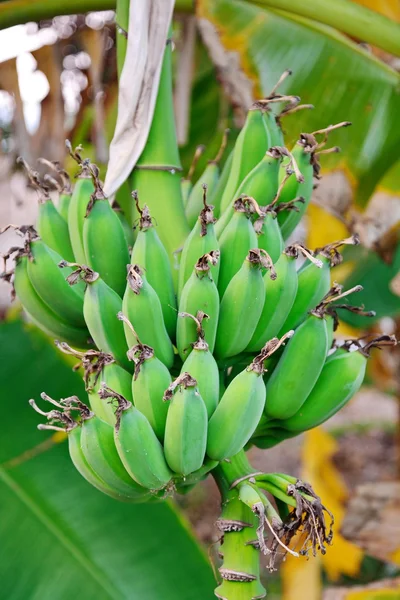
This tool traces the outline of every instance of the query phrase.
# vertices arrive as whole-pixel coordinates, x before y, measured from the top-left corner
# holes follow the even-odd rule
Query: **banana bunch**
[[[293,149],[286,149],[278,119],[270,108],[282,102],[280,117],[300,109],[298,97],[278,95],[275,87],[270,96],[251,106],[243,128],[221,172],[219,164],[228,137],[225,132],[219,153],[192,187],[193,167],[182,183],[182,208],[191,229],[180,249],[166,244],[173,221],[168,200],[159,189],[159,199],[142,197],[140,188],[132,193],[132,224],[106,199],[96,166],[82,156],[82,149],[66,146],[79,167],[73,191],[58,164],[42,161],[59,179],[59,205],[54,205],[49,192],[50,178],[41,179],[38,173],[20,159],[39,198],[39,215],[36,227],[19,227],[23,246],[11,248],[8,255],[15,259],[15,268],[1,276],[11,284],[29,318],[56,341],[58,349],[77,358],[86,385],[87,399],[68,396],[57,401],[43,393],[41,398],[52,407],[44,412],[32,398],[30,405],[48,421],[39,428],[66,431],[72,463],[88,482],[113,498],[132,503],[160,501],[175,491],[184,494],[212,471],[226,502],[218,526],[225,537],[222,582],[216,593],[219,598],[231,598],[239,581],[249,591],[240,598],[264,597],[257,572],[248,572],[234,559],[239,537],[250,556],[255,549],[267,553],[263,529],[269,530],[270,569],[279,548],[294,553],[287,546],[298,529],[307,530],[304,552],[324,549],[332,535],[325,530],[324,507],[308,485],[283,474],[256,474],[247,462],[244,451],[252,445],[267,448],[325,422],[347,402],[361,386],[371,348],[397,343],[393,336],[382,335],[372,340],[349,340],[339,347],[334,338],[340,310],[349,309],[365,315],[373,313],[338,302],[361,287],[346,291],[332,281],[331,270],[342,261],[340,246],[360,243],[356,235],[311,251],[299,243],[287,242],[309,205],[315,178],[320,178],[319,157],[338,148],[323,149],[331,132],[350,123],[344,122],[310,133],[301,133]],[[133,179],[149,183],[151,165]],[[277,511],[265,495],[265,490],[276,498]],[[157,206],[157,219],[153,218],[148,205]],[[194,163],[203,150],[197,149]]]

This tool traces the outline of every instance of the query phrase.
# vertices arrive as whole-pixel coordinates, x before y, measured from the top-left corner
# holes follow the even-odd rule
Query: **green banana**
[[[37,191],[38,195],[39,207],[36,225],[37,230],[40,236],[46,244],[48,246],[59,254],[63,259],[70,260],[74,260],[74,256],[67,224],[54,205],[49,195],[48,188],[45,184],[40,181],[38,173],[32,169],[22,157],[18,157],[17,163],[22,164],[25,169],[31,185]]]
[[[131,265],[138,264],[145,270],[148,282],[154,289],[157,294],[161,304],[165,326],[171,339],[175,338],[177,315],[177,305],[171,268],[167,252],[164,247],[159,237],[155,228],[147,206],[140,209],[137,192],[133,192],[132,195],[135,201],[137,210],[140,216],[139,223],[139,231],[132,251],[131,260]]]
[[[75,263],[64,263],[60,266],[73,266],[77,267],[75,271],[67,277],[67,281],[72,285],[81,279],[87,284],[84,297],[84,305],[83,310],[86,323],[91,336],[100,351],[111,354],[124,369],[132,371],[131,365],[126,355],[128,348],[125,337],[123,324],[118,320],[117,315],[122,310],[122,301],[119,295],[102,280],[98,273],[85,266],[80,266]]]
[[[146,502],[152,497],[146,489],[136,491],[136,493],[132,492],[128,495],[120,493],[98,476],[88,463],[81,448],[81,436],[82,428],[77,426],[68,433],[68,447],[71,460],[77,470],[90,484],[103,493],[117,500],[128,502]]]
[[[210,195],[213,193],[217,186],[220,173],[219,164],[227,144],[228,135],[230,130],[226,129],[224,133],[219,151],[213,160],[208,161],[207,166],[192,189],[188,197],[185,207],[185,213],[190,228],[192,229],[196,223],[199,214],[203,207],[203,186],[206,185]]]
[[[298,411],[289,418],[281,421],[280,426],[286,431],[297,433],[316,427],[329,419],[349,401],[360,388],[364,379],[366,367],[370,349],[374,347],[388,346],[397,344],[394,336],[384,335],[363,346],[359,346],[356,351],[349,351],[349,345],[339,348],[331,355],[327,359],[319,377],[306,400]]]
[[[154,350],[156,356],[169,368],[173,365],[174,359],[174,351],[164,323],[161,304],[156,292],[147,280],[142,269],[137,265],[128,265],[127,268],[128,273],[127,278],[128,284],[124,295],[122,304],[123,312],[132,324],[140,339],[145,344],[151,346]],[[128,326],[124,324],[125,333],[128,344],[131,346],[136,344],[136,340]]]
[[[100,382],[104,383],[108,386],[112,386],[119,393],[125,395],[130,402],[132,397],[131,386],[132,376],[116,363],[112,359],[104,365],[99,373],[100,377],[96,384],[88,390],[88,394],[90,405],[96,416],[114,427],[116,421],[115,412],[111,404],[103,401],[99,396]]]
[[[48,413],[41,411],[32,399],[29,404],[40,414],[45,415],[50,424],[37,426],[42,430],[52,430],[68,432],[75,428],[77,424],[73,419],[71,413],[76,410],[80,416],[80,446],[84,461],[84,465],[88,465],[90,470],[94,472],[97,478],[104,482],[106,488],[111,489],[115,495],[124,500],[141,501],[149,497],[148,491],[136,483],[128,474],[124,468],[115,447],[113,430],[111,426],[99,419],[75,396],[68,397],[57,402],[42,392],[41,397],[55,406],[60,410],[53,410]],[[60,422],[64,427],[54,426],[54,422]]]
[[[270,256],[272,261],[275,263],[279,258],[284,248],[284,244],[281,232],[274,209],[270,206],[259,208],[258,217],[254,223],[254,230],[257,236],[257,246],[261,249],[265,250]],[[229,224],[222,235],[224,235],[230,224]]]
[[[288,155],[286,148],[274,146],[267,151],[262,159],[248,174],[231,197],[230,202],[223,212],[221,207],[221,215],[216,225],[215,229],[218,239],[234,214],[233,206],[233,201],[243,195],[254,198],[259,206],[266,206],[272,203],[278,191],[278,185],[279,165],[284,156]]]
[[[188,476],[184,476],[176,481],[176,489],[177,493],[181,494],[185,494],[191,490],[198,482],[206,479],[211,470],[212,470],[218,465],[218,461],[214,461],[205,457],[202,467]]]
[[[58,265],[63,260],[61,256],[44,244],[40,237],[27,242],[27,248],[30,258],[27,263],[28,276],[36,292],[47,306],[61,319],[77,327],[85,328],[85,322],[83,314],[83,306],[84,286],[81,284],[71,287],[66,280]],[[66,275],[71,273],[73,269],[69,269]]]
[[[313,177],[320,178],[319,171],[320,173],[319,157],[321,152],[316,152],[325,144],[319,144],[315,136],[318,134],[325,134],[325,142],[327,138],[327,134],[334,129],[351,125],[351,122],[343,122],[318,131],[311,134],[302,133],[292,152],[292,156],[304,178],[303,182],[296,180],[292,176],[283,188],[280,202],[288,202],[299,196],[303,197],[305,201],[297,212],[284,212],[279,215],[278,219],[284,239],[288,238],[297,226],[304,214],[309,204],[314,186]],[[282,167],[280,174],[280,182],[286,176]],[[328,150],[331,152],[336,152],[340,150],[337,146]],[[321,153],[327,153],[326,149]]]
[[[234,213],[230,221],[220,237],[220,269],[218,283],[218,290],[222,298],[231,280],[240,269],[251,248],[257,248],[257,236],[251,220],[251,215],[254,209],[255,200],[252,198],[245,196],[238,199],[234,202]]]
[[[237,191],[243,181],[246,177],[262,159],[269,146],[269,142],[265,125],[261,111],[256,107],[251,107],[247,114],[246,121],[236,141],[233,151],[232,165],[230,171],[229,177],[226,183],[225,189],[221,199],[220,208],[221,216],[238,195]],[[249,192],[244,192],[248,195],[254,195]]]
[[[295,300],[289,313],[280,331],[284,332],[290,329],[295,329],[305,318],[309,310],[315,307],[329,291],[330,287],[330,269],[341,263],[343,259],[337,248],[343,244],[357,245],[360,242],[358,236],[353,236],[327,245],[314,251],[314,256],[322,262],[322,269],[315,269],[312,262],[305,263],[298,272],[298,288]]]
[[[186,207],[189,196],[193,188],[192,179],[197,163],[199,159],[203,153],[205,149],[205,145],[199,145],[196,149],[193,157],[192,162],[188,171],[187,176],[181,179],[181,187],[183,202],[184,207]]]
[[[200,320],[196,317],[188,313],[179,313],[180,317],[186,317],[192,319],[197,327],[198,340],[192,346],[192,351],[186,359],[182,366],[181,373],[188,372],[196,379],[200,395],[203,399],[206,406],[208,418],[212,415],[218,403],[219,397],[219,373],[218,366],[204,338],[205,334],[202,324],[203,319]]]
[[[226,160],[217,184],[214,190],[209,199],[210,200],[210,204],[214,206],[214,213],[217,218],[220,214],[220,207],[222,198],[231,170],[233,159],[234,151],[232,150]]]
[[[220,248],[214,229],[215,219],[213,213],[212,206],[207,204],[207,188],[203,187],[203,208],[200,212],[197,222],[187,238],[183,247],[180,261],[178,285],[178,298],[180,299],[183,288],[185,284],[193,272],[193,268],[200,257]],[[212,275],[215,283],[218,284],[219,270],[218,260],[212,267]]]
[[[89,333],[86,328],[77,327],[62,319],[50,309],[40,297],[33,286],[28,274],[28,266],[29,258],[22,253],[15,257],[16,264],[13,272],[3,274],[2,278],[7,281],[11,281],[14,276],[13,283],[14,289],[25,310],[34,323],[52,337],[64,340],[80,348],[87,348],[89,340]]]
[[[164,438],[165,427],[168,409],[168,405],[163,400],[163,395],[165,391],[171,383],[171,376],[167,368],[154,354],[154,349],[141,343],[132,325],[126,317],[122,313],[118,313],[118,318],[125,323],[137,340],[137,344],[128,350],[128,357],[135,362],[135,370],[131,385],[134,405],[148,420],[159,440],[162,442]],[[129,400],[131,400],[128,396],[124,396]],[[116,389],[109,385],[112,389]]]
[[[65,343],[56,341],[56,345],[60,351],[78,358],[84,369],[84,377],[85,385],[91,408],[97,417],[114,427],[116,420],[114,408],[111,403],[105,402],[99,396],[100,383],[104,383],[126,397],[128,401],[133,401],[132,394],[132,375],[120,367],[115,361],[112,355],[93,350],[83,353],[73,349]]]
[[[304,322],[296,329],[293,337],[286,347],[278,363],[266,385],[267,395],[267,402],[265,408],[266,416],[273,419],[281,419],[288,418],[297,412],[306,399],[319,376],[324,364],[328,349],[328,336],[325,318],[317,311],[308,316]]]
[[[264,361],[283,344],[287,336],[280,341],[275,338],[267,344],[249,366],[233,379],[223,395],[208,424],[207,454],[210,458],[220,461],[235,455],[242,449],[252,436],[263,412],[266,398],[266,390],[262,376],[264,369]]]
[[[172,474],[167,465],[162,447],[146,417],[121,395],[102,384],[99,394],[102,399],[111,398],[117,402],[116,414],[116,423],[114,433],[115,446],[122,462],[129,475],[140,485],[150,490],[161,490],[166,488],[171,480]]]
[[[86,264],[100,275],[104,282],[122,297],[126,287],[126,267],[130,259],[123,228],[121,223],[111,206],[103,191],[98,178],[99,172],[96,165],[90,163],[89,168],[92,175],[95,190],[88,203],[83,226],[83,241]]]
[[[127,471],[117,451],[114,441],[114,436],[113,427],[96,417],[93,417],[82,422],[81,445],[83,453],[88,463],[95,472],[111,487],[117,492],[125,496],[134,496],[141,495],[147,491],[143,489],[146,486],[140,486]]]
[[[126,246],[129,252],[133,247],[135,242],[135,238],[134,234],[133,229],[129,223],[125,215],[119,207],[118,209],[115,203],[113,205],[113,210],[117,216],[122,226],[124,234]]]
[[[57,209],[60,214],[68,224],[68,216],[70,201],[71,201],[72,191],[71,181],[68,173],[63,169],[58,161],[49,161],[43,158],[39,158],[38,162],[47,166],[58,175],[61,180],[61,186],[57,186],[59,190],[59,195]]]
[[[298,278],[296,268],[296,262],[299,252],[303,253],[316,267],[322,268],[322,262],[318,259],[313,258],[309,252],[302,246],[298,244],[296,245],[288,246],[279,259],[275,266],[277,276],[276,279],[271,279],[266,273],[263,278],[265,290],[265,301],[261,315],[253,335],[246,349],[247,352],[259,351],[268,340],[277,335],[286,319],[294,303],[298,286]]]
[[[214,349],[219,315],[220,303],[218,291],[211,275],[211,265],[215,265],[219,258],[219,251],[211,251],[210,253],[200,257],[195,266],[193,273],[183,288],[179,305],[179,309],[177,325],[177,346],[179,354],[183,361],[187,358],[192,349],[192,344],[196,342],[197,338],[196,325],[192,321],[180,316],[181,313],[195,315],[199,312],[205,313],[207,317],[206,321],[203,325],[205,340],[209,347],[211,354]]]
[[[187,373],[183,373],[169,386],[164,395],[164,400],[169,402],[165,433],[164,445],[165,455],[168,465],[174,472],[184,476],[191,474],[202,467],[205,456],[207,440],[207,410],[204,402],[198,390],[196,380]]]
[[[221,301],[215,348],[215,354],[218,360],[241,353],[247,347],[253,335],[262,312],[265,299],[265,291],[262,273],[262,269],[270,269],[270,278],[275,279],[276,275],[273,265],[267,253],[256,248],[250,250],[241,268],[229,284]],[[246,315],[245,320],[242,315]]]
[[[327,354],[331,344],[335,322],[335,316],[330,307],[331,303],[350,294],[361,290],[362,286],[357,286],[341,294],[340,286],[334,286],[319,305],[315,308],[301,325],[296,329],[292,339],[285,349],[266,386],[268,400],[265,409],[266,416],[272,419],[287,419],[294,415],[303,405],[318,379],[323,368]]]
[[[87,260],[84,248],[84,237],[83,235],[84,223],[88,205],[95,190],[89,166],[91,162],[87,159],[82,159],[81,154],[82,149],[80,145],[74,150],[67,139],[66,146],[72,158],[79,164],[80,168],[70,202],[68,213],[68,226],[70,238],[74,256],[74,260],[79,264],[86,264]]]

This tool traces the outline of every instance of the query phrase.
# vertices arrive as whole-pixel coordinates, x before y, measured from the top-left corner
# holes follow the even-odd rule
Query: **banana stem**
[[[223,562],[219,570],[221,577],[221,582],[215,591],[215,595],[223,600],[239,600],[265,597],[266,592],[260,581],[260,559],[259,544],[256,531],[258,523],[255,515],[244,503],[239,500],[237,487],[233,487],[238,481],[257,474],[246,458],[244,449],[228,461],[223,461],[211,472],[221,493],[222,514],[217,523],[223,537],[224,542],[221,548],[223,556]]]

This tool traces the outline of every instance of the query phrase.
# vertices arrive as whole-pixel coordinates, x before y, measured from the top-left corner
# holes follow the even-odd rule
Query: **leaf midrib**
[[[51,520],[41,508],[15,480],[15,479],[0,466],[0,478],[5,484],[29,510],[33,516],[41,522],[50,534],[54,536],[58,541],[99,586],[104,590],[110,599],[115,600],[119,600],[123,597],[115,591],[112,583],[105,578],[96,565],[92,563],[64,532],[54,523]]]

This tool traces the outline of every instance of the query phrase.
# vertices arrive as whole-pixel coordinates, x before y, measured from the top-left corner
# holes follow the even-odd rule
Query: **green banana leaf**
[[[300,132],[310,132],[333,123],[347,120],[353,123],[352,127],[338,131],[331,135],[330,145],[340,145],[343,153],[324,157],[322,163],[325,170],[339,169],[343,171],[351,184],[355,203],[364,207],[378,182],[397,159],[400,140],[399,75],[388,66],[335,30],[312,21],[283,11],[262,9],[240,0],[198,0],[196,7],[198,17],[210,21],[218,32],[220,42],[225,50],[239,57],[240,67],[254,85],[254,97],[261,97],[268,94],[285,69],[291,68],[294,74],[285,81],[279,91],[286,94],[301,95],[302,102],[314,104],[314,110],[305,110],[282,119],[289,148]],[[400,189],[400,174],[397,172],[397,189]]]
[[[35,425],[42,420],[28,405],[28,398],[33,397],[40,402],[39,394],[43,391],[56,398],[73,394],[84,395],[84,389],[80,379],[42,336],[32,329],[27,330],[19,321],[0,324],[0,346],[3,352],[0,367],[1,394],[0,417],[2,427],[0,450],[0,567],[1,597],[10,600],[70,600],[75,597],[87,600],[129,599],[152,600],[156,599],[211,600],[215,583],[205,555],[188,529],[187,524],[170,502],[153,505],[133,505],[120,503],[105,496],[93,488],[75,471],[69,458],[67,445],[60,434],[53,436],[37,430]]]
[[[391,264],[387,264],[375,253],[361,247],[351,248],[346,253],[346,259],[354,262],[354,269],[344,282],[345,289],[349,289],[360,284],[364,289],[348,299],[349,304],[356,306],[364,305],[367,310],[373,310],[377,313],[375,317],[364,317],[344,310],[340,310],[340,319],[355,327],[365,329],[376,323],[380,319],[386,316],[396,318],[400,313],[400,297],[391,292],[390,285],[392,281],[400,271],[400,243],[396,250]]]

